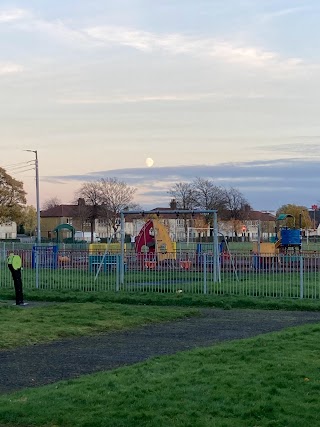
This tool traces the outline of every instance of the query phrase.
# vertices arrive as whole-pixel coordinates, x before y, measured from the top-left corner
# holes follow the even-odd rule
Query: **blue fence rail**
[[[320,299],[320,253],[284,254],[275,256],[246,254],[220,254],[218,267],[215,272],[213,254],[209,252],[198,254],[194,251],[169,254],[166,260],[159,261],[149,254],[126,253],[123,260],[119,254],[91,254],[86,250],[48,250],[35,248],[31,249],[20,249],[13,251],[21,256],[23,264],[22,274],[24,289],[71,290],[96,291],[159,292],[218,295],[259,296],[279,298],[297,298]],[[6,258],[10,250],[0,252],[0,288],[12,288],[12,279],[6,263]]]

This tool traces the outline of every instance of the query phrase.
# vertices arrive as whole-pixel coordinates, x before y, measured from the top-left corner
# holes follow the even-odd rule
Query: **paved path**
[[[12,350],[0,351],[0,393],[5,393],[29,387],[39,386],[65,379],[69,379],[93,372],[113,369],[118,367],[143,361],[154,356],[170,354],[189,349],[213,345],[222,341],[246,338],[296,325],[320,322],[320,312],[297,312],[275,311],[245,310],[234,310],[226,311],[215,309],[203,309],[203,317],[194,317],[173,322],[150,325],[128,331],[100,334],[96,336],[62,340],[48,344],[40,344]]]

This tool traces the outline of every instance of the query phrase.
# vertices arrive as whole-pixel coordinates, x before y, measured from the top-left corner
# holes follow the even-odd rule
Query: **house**
[[[0,239],[16,239],[17,237],[17,225],[15,222],[7,221],[9,222],[1,223],[0,224]]]
[[[319,210],[317,206],[316,209],[310,209],[308,210],[311,221],[311,228],[309,231],[309,236],[315,236],[320,235],[320,208]]]
[[[236,219],[226,220],[220,219],[218,222],[218,228],[220,233],[229,238],[240,237],[246,240],[250,241],[258,239],[259,228],[260,226],[260,238],[263,240],[268,240],[275,233],[276,221],[276,216],[268,212],[264,212],[252,210],[247,210],[241,219]]]
[[[141,214],[129,214],[125,215],[125,235],[130,236],[137,236],[147,220],[154,216],[160,218],[161,222],[165,225],[172,240],[177,242],[182,241],[199,241],[199,239],[208,239],[212,234],[212,230],[204,215],[196,214],[178,215],[175,206],[169,207],[157,207],[151,210],[151,212],[145,215]],[[73,226],[76,231],[91,232],[91,224],[88,218],[88,210],[89,206],[85,204],[84,199],[79,198],[77,204],[71,205],[66,204],[55,206],[47,210],[41,211],[41,238],[52,239],[56,237],[54,229],[61,224],[67,224]],[[251,211],[245,212],[245,216],[240,220],[218,221],[218,227],[219,233],[231,238],[234,236],[241,236],[248,240],[257,240],[258,236],[258,226],[260,223],[261,238],[266,239],[272,236],[275,230],[276,220],[275,216],[269,212]],[[113,237],[114,232],[106,216],[106,212],[104,210],[101,215],[94,222],[94,227],[95,235],[100,239]],[[72,236],[70,231],[62,231],[62,239]],[[118,239],[120,239],[120,222],[119,224]]]
[[[88,207],[85,203],[84,199],[79,198],[78,203],[73,205],[61,204],[40,212],[41,228],[41,237],[49,240],[56,238],[56,234],[53,229],[62,224],[67,224],[73,227],[76,231],[91,232],[91,224],[88,218]],[[94,222],[94,230],[97,236],[101,238],[109,236],[111,232],[106,220],[102,218],[97,218]],[[67,230],[62,230],[61,238],[63,239],[71,237],[71,232]]]
[[[79,231],[87,233],[91,232],[91,223],[89,219],[89,213],[92,208],[91,206],[86,205],[84,199],[79,198],[77,204],[61,204],[40,212],[41,228],[41,236],[42,238],[51,240],[56,238],[55,228],[62,224],[67,224],[74,227],[75,231]],[[114,231],[107,218],[107,211],[102,207],[97,207],[97,217],[94,221],[94,228],[95,236],[100,239],[113,237]],[[63,239],[71,237],[71,231],[67,230],[61,230],[60,238]],[[131,234],[132,226],[128,224],[126,224],[125,234]],[[116,237],[120,238],[120,226],[119,229],[119,235]]]
[[[253,210],[246,212],[245,216],[243,219],[243,235],[249,240],[258,240],[259,227],[260,225],[260,238],[263,240],[267,240],[275,234],[276,228],[276,216],[268,212],[264,212]]]

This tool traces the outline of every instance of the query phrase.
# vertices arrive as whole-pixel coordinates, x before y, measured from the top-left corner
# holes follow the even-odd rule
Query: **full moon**
[[[145,162],[147,167],[152,167],[154,163],[154,160],[151,158],[146,158]]]

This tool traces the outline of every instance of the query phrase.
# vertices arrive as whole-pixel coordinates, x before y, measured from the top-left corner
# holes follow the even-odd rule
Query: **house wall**
[[[41,237],[47,239],[55,239],[57,234],[52,231],[59,225],[62,224],[68,224],[73,225],[71,219],[67,217],[44,217],[46,218],[41,218],[40,224],[41,228]],[[60,239],[64,239],[70,237],[71,235],[70,231],[66,230],[62,230],[60,235]]]
[[[17,224],[14,222],[8,222],[6,223],[0,224],[0,239],[16,239],[17,237]]]

